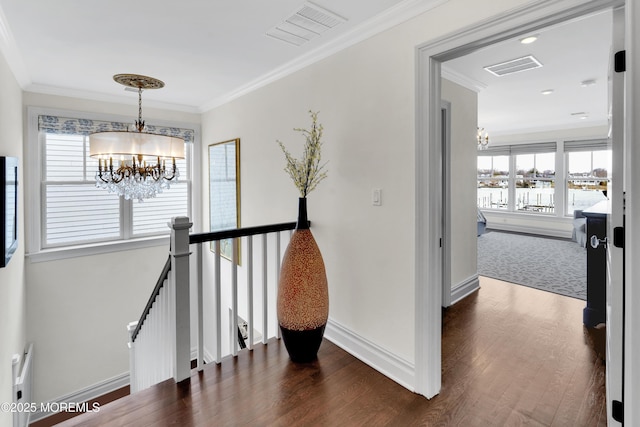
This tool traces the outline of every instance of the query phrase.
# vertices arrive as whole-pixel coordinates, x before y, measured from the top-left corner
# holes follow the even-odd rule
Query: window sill
[[[559,216],[555,213],[534,212],[520,211],[511,211],[494,209],[484,208],[479,209],[485,214],[494,215],[503,217],[518,218],[538,219],[543,221],[566,222],[571,222],[573,218],[565,215]]]
[[[84,256],[88,256],[139,249],[158,246],[166,246],[168,253],[170,236],[166,236],[157,236],[146,238],[134,239],[125,241],[107,242],[85,245],[80,245],[51,249],[45,249],[38,252],[31,253],[27,253],[26,257],[33,263],[43,262],[74,258]]]

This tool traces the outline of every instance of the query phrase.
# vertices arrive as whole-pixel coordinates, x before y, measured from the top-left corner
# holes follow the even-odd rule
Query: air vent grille
[[[488,66],[484,67],[484,69],[496,76],[500,77],[520,72],[543,67],[542,66],[541,62],[531,55],[523,57]]]
[[[326,31],[333,28],[347,20],[336,14],[311,3],[305,3],[302,7],[293,14],[285,19],[282,23],[272,28],[266,32],[267,36],[292,44],[299,46],[319,36]]]

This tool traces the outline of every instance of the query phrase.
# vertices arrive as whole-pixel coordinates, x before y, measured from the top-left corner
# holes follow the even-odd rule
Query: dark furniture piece
[[[609,201],[605,200],[583,211],[582,215],[586,217],[587,253],[587,304],[583,311],[583,322],[586,327],[594,327],[599,324],[606,322],[606,278],[607,274],[606,255],[606,245],[602,241],[606,238],[607,232],[607,216],[610,211]],[[598,238],[597,247],[593,247],[590,241],[594,235]]]

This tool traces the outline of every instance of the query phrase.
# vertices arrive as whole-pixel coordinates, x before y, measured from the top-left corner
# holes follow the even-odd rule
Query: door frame
[[[448,307],[452,305],[451,261],[452,256],[451,251],[451,198],[445,196],[451,194],[451,164],[452,160],[451,155],[451,103],[442,99],[441,104],[441,128],[442,160],[441,164],[442,170],[442,226],[443,230],[441,243],[442,261],[442,307]]]
[[[439,243],[444,231],[442,226],[443,204],[443,183],[441,129],[441,92],[440,87],[441,63],[487,46],[608,8],[618,7],[626,3],[622,0],[595,0],[584,2],[572,0],[541,0],[529,5],[511,10],[417,47],[416,52],[416,125],[415,164],[416,182],[415,299],[415,391],[429,398],[439,393],[441,386],[441,315],[443,266],[441,249]],[[638,0],[626,0],[628,5]]]

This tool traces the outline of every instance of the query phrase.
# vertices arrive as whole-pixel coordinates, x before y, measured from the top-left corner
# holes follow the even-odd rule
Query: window
[[[536,154],[521,154],[515,156],[516,166],[516,179],[515,183],[516,189],[516,210],[521,211],[540,212],[551,213],[555,211],[554,205],[555,153],[540,153]]]
[[[123,126],[127,124],[43,116],[39,116],[39,132],[38,137],[42,163],[40,192],[41,208],[41,248],[56,248],[89,243],[106,242],[169,234],[167,224],[173,216],[190,216],[190,194],[191,188],[189,164],[194,131],[187,129],[170,129],[173,134],[179,133],[186,141],[186,159],[176,159],[181,179],[155,198],[147,199],[142,202],[127,200],[105,190],[96,187],[95,180],[97,161],[89,156],[89,134],[95,130]],[[156,127],[151,131],[164,131]]]
[[[488,147],[489,149],[478,151],[477,192],[478,208],[522,212],[573,216],[575,210],[584,210],[605,199],[606,193],[611,177],[612,158],[608,139],[585,140],[565,141],[560,145],[546,142]]]
[[[496,156],[478,156],[477,188],[478,206],[482,208],[507,209],[508,205],[509,183],[509,155],[498,155]]]
[[[606,141],[569,141],[565,143],[567,178],[566,186],[567,198],[567,206],[566,213],[571,216],[575,210],[584,210],[605,199],[608,185],[610,181],[612,164],[611,150],[607,146]]]
[[[555,213],[555,175],[556,143],[549,143],[524,144],[508,146],[495,146],[478,152],[477,191],[478,204],[479,208],[540,213]]]

